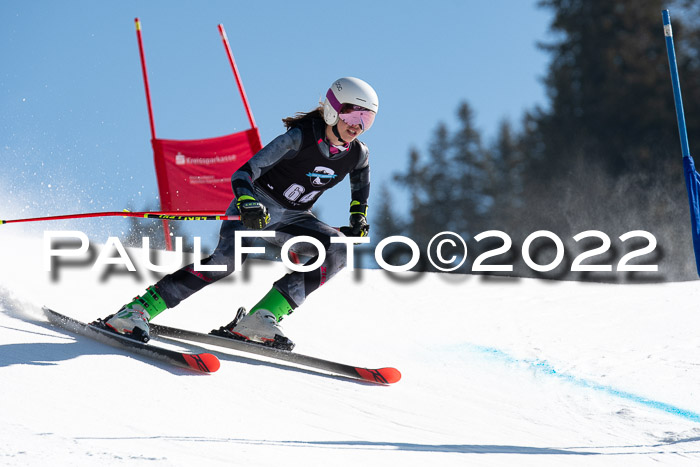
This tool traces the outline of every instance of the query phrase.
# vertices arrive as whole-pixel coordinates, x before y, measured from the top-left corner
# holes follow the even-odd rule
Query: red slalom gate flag
[[[262,148],[260,136],[245,93],[224,27],[220,23],[218,29],[237,84],[250,125],[251,129],[225,136],[195,140],[169,140],[156,137],[155,125],[140,20],[135,18],[136,32],[147,104],[161,208],[166,211],[190,212],[195,211],[226,211],[234,197],[230,181],[232,174]],[[172,250],[167,220],[163,220],[167,250]]]
[[[181,211],[214,210],[224,212],[234,197],[231,186],[231,175],[254,155],[262,147],[257,127],[248,130],[220,137],[197,140],[179,140],[153,139],[154,158],[162,208],[166,210]]]

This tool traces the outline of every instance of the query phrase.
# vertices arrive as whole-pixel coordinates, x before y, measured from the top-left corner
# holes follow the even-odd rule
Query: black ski
[[[180,352],[141,342],[95,325],[84,323],[59,313],[46,307],[42,308],[50,322],[64,329],[128,351],[151,358],[166,362],[177,366],[191,369],[199,372],[210,373],[217,371],[220,367],[220,363],[217,357],[208,353],[201,353],[197,354]]]
[[[292,352],[268,347],[258,344],[222,337],[159,325],[150,322],[149,328],[152,335],[186,340],[228,348],[242,352],[250,353],[274,359],[281,360],[312,368],[323,370],[331,373],[375,383],[390,384],[398,382],[402,374],[395,368],[368,369],[321,359]]]

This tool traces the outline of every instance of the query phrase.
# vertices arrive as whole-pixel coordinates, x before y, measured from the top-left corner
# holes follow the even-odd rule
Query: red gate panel
[[[257,127],[246,131],[220,137],[197,140],[176,140],[156,139],[152,141],[162,209],[170,211],[185,211],[212,210],[224,212],[234,197],[231,186],[231,175],[254,155],[262,147]]]

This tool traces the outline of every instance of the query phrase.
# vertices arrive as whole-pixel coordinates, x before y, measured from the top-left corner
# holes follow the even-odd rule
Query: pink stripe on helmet
[[[329,102],[333,108],[336,112],[340,112],[342,105],[337,99],[333,92],[329,89],[326,95],[326,97]]]

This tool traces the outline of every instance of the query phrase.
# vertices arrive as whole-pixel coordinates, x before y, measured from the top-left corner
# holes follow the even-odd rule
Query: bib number
[[[291,184],[283,193],[284,197],[290,201],[300,203],[308,203],[313,201],[321,192],[319,191],[312,191],[305,195],[305,188],[298,184]]]

